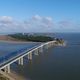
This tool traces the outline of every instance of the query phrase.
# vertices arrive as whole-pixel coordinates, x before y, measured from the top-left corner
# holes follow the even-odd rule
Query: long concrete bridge
[[[26,49],[23,49],[19,51],[16,53],[9,54],[9,56],[4,57],[0,58],[0,74],[1,74],[6,77],[10,80],[16,80],[14,78],[8,75],[11,71],[11,66],[10,68],[11,64],[12,64],[17,61],[18,61],[19,66],[20,65],[24,65],[24,58],[26,55],[28,59],[31,60],[32,60],[32,54],[38,55],[40,53],[38,52],[43,52],[44,47],[45,49],[49,49],[48,48],[55,45],[56,41],[54,41],[56,40],[44,43],[38,45],[33,47],[26,51]],[[21,54],[16,54],[19,53]]]

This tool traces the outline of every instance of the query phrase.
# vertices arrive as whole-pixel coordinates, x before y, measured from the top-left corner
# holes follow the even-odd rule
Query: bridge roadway
[[[32,54],[35,53],[33,54],[38,55],[38,53],[43,51],[44,48],[48,49],[50,47],[54,45],[56,41],[52,41],[48,42],[36,45],[29,49],[26,48],[26,47],[14,52],[10,53],[9,54],[5,56],[1,56],[0,59],[0,74],[2,74],[7,77],[11,80],[16,80],[11,78],[13,77],[11,77],[6,74],[10,73],[10,65],[15,62],[16,62],[17,60],[19,65],[23,65],[24,59],[22,59],[26,56],[29,57],[27,58],[31,60],[32,58]]]

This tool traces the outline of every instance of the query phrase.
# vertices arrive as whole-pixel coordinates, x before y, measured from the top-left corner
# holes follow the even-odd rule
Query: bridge
[[[26,49],[26,48],[20,50],[16,52],[14,52],[10,54],[8,54],[8,55],[4,57],[0,57],[0,74],[1,74],[6,77],[10,80],[16,80],[14,78],[8,75],[11,71],[11,66],[10,68],[11,64],[15,63],[13,62],[18,62],[19,65],[24,65],[24,58],[26,55],[28,59],[31,60],[32,60],[32,55],[34,55],[32,54],[37,55],[41,52],[43,52],[43,49],[49,49],[47,48],[51,47],[55,45],[57,41],[53,40],[55,41],[51,41],[44,43],[40,44],[31,48],[27,50]]]

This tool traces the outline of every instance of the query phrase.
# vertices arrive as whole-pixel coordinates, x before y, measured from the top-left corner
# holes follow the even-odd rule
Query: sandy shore
[[[14,78],[16,80],[29,80],[31,79],[27,79],[13,71],[10,71],[12,72],[8,75]]]
[[[40,43],[42,42],[38,42],[26,41],[18,40],[9,36],[5,35],[0,35],[0,42],[4,42],[11,43]]]
[[[0,42],[4,42],[11,43],[36,43],[36,42],[26,41],[15,41],[7,40],[9,41],[5,40],[0,40]],[[39,42],[37,42],[37,43],[41,43]]]
[[[12,71],[8,74],[7,75],[11,77],[15,80],[29,80],[31,79],[27,79],[17,73],[13,71]],[[0,74],[0,80],[8,80],[6,76],[5,78],[5,76]]]

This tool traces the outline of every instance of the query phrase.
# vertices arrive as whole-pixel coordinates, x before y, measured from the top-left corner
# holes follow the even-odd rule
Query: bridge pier
[[[47,50],[49,48],[49,44],[48,44],[45,45]]]
[[[52,46],[56,45],[54,44],[56,43],[52,42]]]
[[[40,51],[42,54],[43,50],[43,46],[42,45],[39,49],[39,53]]]
[[[48,42],[48,49],[51,45],[50,42],[49,44]]]
[[[10,73],[10,65],[9,65],[5,67],[4,70],[5,73]]]
[[[52,41],[51,43],[46,44],[48,45],[48,48],[52,47],[53,45]]]
[[[52,42],[52,46],[56,45],[55,44],[55,42]]]
[[[23,57],[21,57],[18,61],[19,66],[20,65],[23,65]]]
[[[53,41],[52,43],[52,47],[54,45]]]
[[[27,56],[29,60],[32,60],[32,52],[30,52]]]
[[[52,47],[52,41],[50,44],[50,47]]]
[[[53,42],[51,42],[51,48],[53,46]]]
[[[36,49],[34,53],[35,55],[39,55],[38,49]]]

